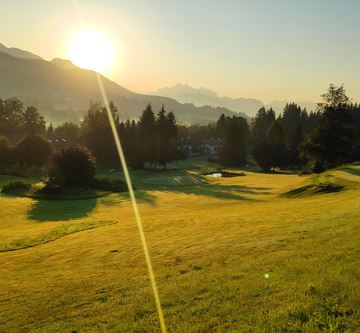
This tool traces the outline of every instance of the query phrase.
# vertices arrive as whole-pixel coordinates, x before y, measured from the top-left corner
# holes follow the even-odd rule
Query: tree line
[[[218,121],[214,130],[215,134],[224,139],[220,149],[220,157],[223,162],[231,164],[244,165],[248,160],[250,150],[253,158],[263,170],[268,171],[277,167],[301,167],[307,165],[313,172],[320,172],[339,165],[356,161],[360,159],[360,104],[352,103],[347,95],[343,86],[338,87],[332,84],[322,96],[322,100],[318,105],[317,110],[309,112],[294,103],[287,104],[281,114],[277,117],[272,109],[261,108],[249,126],[243,119],[234,117],[230,118],[222,115]]]
[[[77,145],[82,145],[88,148],[101,166],[114,167],[119,165],[118,157],[106,110],[100,103],[91,103],[80,125],[68,122],[54,128],[52,124],[46,127],[46,122],[35,107],[24,108],[22,102],[16,98],[0,100],[0,165],[14,165],[41,166],[46,162],[53,149]],[[129,166],[135,169],[141,169],[147,165],[152,167],[159,166],[166,168],[168,163],[182,156],[177,144],[178,128],[173,111],[167,112],[164,106],[155,114],[149,103],[139,119],[123,122],[119,121],[119,114],[115,105],[110,102],[110,108],[120,137],[127,162]]]
[[[265,171],[283,167],[301,168],[306,165],[316,172],[360,159],[360,105],[350,101],[343,86],[330,85],[315,111],[308,111],[293,103],[288,103],[278,117],[272,109],[261,108],[250,122],[242,117],[221,115],[217,122],[203,126],[199,125],[183,126],[177,125],[174,113],[165,111],[164,105],[155,115],[150,103],[142,113],[140,119],[123,122],[119,120],[119,113],[114,103],[109,104],[124,150],[128,165],[134,169],[158,166],[165,168],[170,161],[186,157],[181,149],[185,138],[189,138],[193,147],[207,142],[216,147],[219,160],[224,164],[240,166],[255,162]],[[12,98],[0,101],[0,164],[41,165],[45,162],[52,149],[79,144],[88,148],[95,157],[98,164],[109,167],[114,167],[119,165],[116,149],[105,108],[99,103],[91,103],[80,125],[68,122],[54,128],[51,123],[47,128],[44,119],[34,107],[25,108],[20,100]]]

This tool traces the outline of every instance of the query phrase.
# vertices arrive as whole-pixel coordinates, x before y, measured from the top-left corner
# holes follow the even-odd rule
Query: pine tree
[[[140,154],[142,161],[142,165],[146,162],[150,163],[152,166],[156,161],[156,155],[155,151],[156,145],[156,121],[154,113],[152,109],[151,104],[148,104],[146,108],[143,112],[140,118],[139,125],[139,139],[141,143],[142,147]]]
[[[286,146],[286,140],[285,133],[279,121],[277,120],[272,123],[267,132],[267,142],[269,143],[270,149],[271,163],[272,167],[282,167],[287,165],[288,160],[287,158],[288,154]]]
[[[249,130],[248,125],[245,119],[241,117],[237,117],[233,116],[235,117],[229,119],[229,124],[224,143],[220,150],[220,156],[222,160],[226,163],[234,165],[245,165],[246,161],[247,142],[249,134]]]
[[[270,126],[275,120],[275,112],[274,112],[271,107],[268,111],[263,106],[257,113],[254,120],[252,128],[252,143],[255,145],[262,142],[266,142],[267,138],[267,132]]]

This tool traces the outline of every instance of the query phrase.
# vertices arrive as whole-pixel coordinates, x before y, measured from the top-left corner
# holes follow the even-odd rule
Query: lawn
[[[141,171],[132,173],[141,214],[158,285],[166,322],[169,332],[355,332],[360,326],[360,199],[360,165],[350,165],[316,176],[302,176],[289,172],[267,174],[245,169],[245,176],[226,178],[199,176],[201,172],[218,166],[199,159],[178,162],[178,169],[166,171]],[[40,200],[0,195],[0,332],[159,332],[159,325],[137,228],[127,194],[111,194],[104,197],[84,200]],[[340,191],[315,193],[311,192],[296,196],[287,196],[283,194],[306,185],[326,182],[343,186]],[[0,186],[8,180],[9,176],[0,176]],[[110,177],[120,177],[115,171]],[[264,273],[269,273],[269,279],[264,278]]]

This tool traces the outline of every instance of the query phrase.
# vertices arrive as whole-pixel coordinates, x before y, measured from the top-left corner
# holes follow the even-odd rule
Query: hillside
[[[97,101],[101,100],[98,84],[94,72],[76,67],[67,60],[55,59],[51,62],[40,59],[14,57],[9,54],[0,52],[0,98],[6,98],[16,96],[25,101],[27,105],[32,104],[38,107],[48,120],[56,124],[69,120],[78,121],[88,107],[90,100]],[[225,108],[208,106],[198,107],[191,104],[182,104],[173,99],[159,96],[150,96],[138,94],[132,92],[105,77],[102,77],[104,85],[110,99],[116,104],[120,111],[121,119],[137,118],[148,103],[152,104],[155,111],[159,110],[164,103],[166,109],[174,111],[179,123],[193,123],[206,124],[210,121],[216,121],[222,113],[233,115],[238,114]]]
[[[27,51],[20,49],[12,47],[7,47],[4,45],[0,43],[0,52],[8,54],[14,57],[20,58],[31,59],[36,59],[41,60],[43,59],[39,56]]]
[[[164,172],[138,171],[132,173],[162,302],[166,322],[171,332],[355,332],[360,324],[359,309],[360,240],[359,165],[353,164],[316,176],[299,176],[288,172],[271,174],[260,173],[256,170],[245,170],[245,177],[217,178],[199,176],[199,172],[217,166],[198,159],[178,162],[178,170]],[[0,220],[2,235],[0,255],[2,283],[0,297],[0,310],[4,319],[0,323],[0,331],[9,332],[23,331],[54,332],[68,331],[79,332],[159,332],[159,326],[139,237],[128,196],[121,194],[113,194],[103,198],[71,201],[43,200],[5,196],[0,194],[0,203],[3,208]],[[318,182],[330,182],[343,186],[341,191],[329,193],[317,193],[296,197],[285,197],[281,194]],[[9,176],[0,176],[0,184],[9,180]],[[264,278],[265,273],[269,274],[269,279]],[[120,177],[117,172],[111,177]]]

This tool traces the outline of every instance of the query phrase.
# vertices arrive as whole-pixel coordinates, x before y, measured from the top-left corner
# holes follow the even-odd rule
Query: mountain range
[[[29,52],[15,48],[8,48],[0,43],[0,98],[17,97],[24,101],[25,105],[33,105],[37,107],[47,120],[57,124],[67,121],[79,122],[89,105],[89,101],[102,101],[96,77],[95,72],[77,67],[68,60],[58,59],[47,61]],[[148,103],[151,103],[155,112],[159,110],[163,104],[167,110],[173,110],[180,124],[206,124],[212,121],[216,121],[222,113],[229,116],[240,114],[225,107],[205,106],[196,106],[191,103],[180,103],[176,100],[165,96],[143,95],[132,92],[107,78],[102,76],[103,83],[109,98],[118,107],[121,120],[138,118]],[[241,116],[248,117],[243,112]]]
[[[177,84],[170,87],[162,88],[155,92],[156,95],[164,96],[175,99],[182,103],[192,103],[197,106],[209,105],[214,106],[224,107],[239,112],[243,112],[253,117],[259,109],[265,105],[260,100],[249,98],[237,98],[221,97],[215,92],[211,90],[206,88],[202,88],[196,89],[186,84]]]
[[[192,103],[197,106],[209,105],[213,106],[224,107],[239,112],[243,112],[252,117],[256,115],[257,111],[262,107],[268,108],[272,107],[278,114],[282,112],[285,106],[290,101],[281,101],[275,100],[265,105],[263,102],[257,99],[249,98],[239,98],[221,97],[215,92],[213,90],[201,87],[197,89],[185,84],[176,84],[176,85],[159,89],[154,94],[176,99],[178,101],[184,103]],[[295,101],[293,102],[308,110],[314,110],[316,106],[315,102],[308,101]]]
[[[13,47],[9,48],[0,43],[0,98],[17,97],[24,101],[25,106],[30,105],[35,105],[50,123],[59,124],[65,121],[80,122],[91,101],[102,101],[96,77],[95,72],[79,68],[68,60],[56,58],[51,61],[47,61],[33,53]],[[180,124],[205,124],[216,121],[222,113],[228,116],[239,115],[246,118],[253,117],[264,104],[261,100],[250,98],[238,98],[222,97],[210,89],[204,88],[194,88],[186,84],[177,84],[173,86],[160,89],[154,93],[147,95],[135,93],[102,76],[103,83],[109,98],[118,107],[121,120],[138,118],[148,103],[152,104],[155,113],[164,105],[166,110],[173,110]],[[281,112],[288,101],[274,101],[264,106],[273,108],[277,113]],[[314,102],[294,101],[311,111],[316,106]]]

